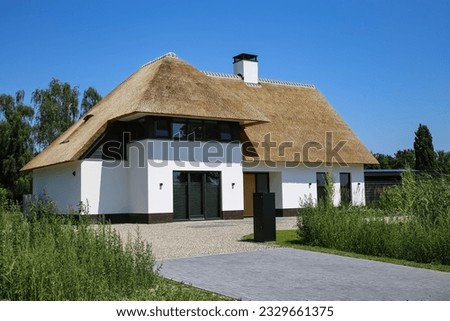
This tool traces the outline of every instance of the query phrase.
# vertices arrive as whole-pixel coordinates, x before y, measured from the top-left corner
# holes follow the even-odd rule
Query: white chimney
[[[258,84],[258,64],[257,55],[243,53],[233,57],[234,62],[233,63],[234,74],[239,75],[243,78],[244,82],[249,83]]]

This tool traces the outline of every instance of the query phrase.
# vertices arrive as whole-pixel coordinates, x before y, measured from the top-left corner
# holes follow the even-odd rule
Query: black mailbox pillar
[[[275,193],[253,193],[254,219],[254,240],[258,242],[272,241],[276,241],[276,224],[275,201]]]

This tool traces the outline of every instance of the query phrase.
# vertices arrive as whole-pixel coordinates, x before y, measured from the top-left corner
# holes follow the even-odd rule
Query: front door
[[[257,192],[260,193],[264,193],[269,192],[269,177],[268,173],[244,173],[244,217],[252,217],[254,212],[253,205],[253,193]]]
[[[220,172],[199,172],[173,171],[173,192],[174,220],[214,219],[220,217],[220,183],[221,181]]]
[[[255,174],[251,173],[244,173],[244,217],[249,217],[253,216],[253,195],[256,191],[256,179]]]

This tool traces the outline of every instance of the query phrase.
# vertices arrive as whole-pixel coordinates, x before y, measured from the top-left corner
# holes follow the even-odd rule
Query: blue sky
[[[35,88],[45,88],[53,77],[85,89],[92,85],[104,96],[143,64],[169,51],[173,51],[182,59],[202,70],[232,73],[232,56],[244,52],[258,54],[260,77],[314,84],[323,94],[371,151],[391,154],[400,149],[412,148],[414,133],[420,122],[430,128],[436,150],[450,151],[450,0],[370,1],[195,1],[52,1],[0,0],[0,93],[12,94],[19,89],[25,89],[28,103]]]

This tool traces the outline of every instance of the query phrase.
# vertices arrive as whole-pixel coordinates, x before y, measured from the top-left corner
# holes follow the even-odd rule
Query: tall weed
[[[384,195],[381,202],[380,208],[354,207],[332,207],[319,204],[317,207],[307,206],[300,210],[298,229],[300,239],[306,244],[327,247],[364,254],[391,257],[427,263],[437,263],[450,265],[450,181],[446,178],[435,178],[427,176],[418,178],[408,172],[404,175],[402,185],[389,189]]]
[[[150,246],[139,239],[130,240],[124,244],[117,233],[107,224],[91,225],[84,219],[78,220],[68,217],[54,215],[51,205],[41,204],[31,209],[28,218],[17,210],[10,211],[0,208],[0,300],[113,300],[134,299],[144,291],[148,291],[156,283],[156,276],[153,271],[154,261]]]
[[[446,216],[450,215],[450,178],[445,176],[438,177],[434,177],[427,175],[422,175],[415,177],[411,171],[406,171],[402,177],[402,185],[391,187],[384,192],[381,198],[380,206],[390,215],[413,215],[426,222],[430,222],[435,223],[440,220],[445,219]]]

